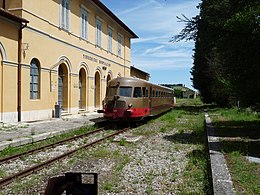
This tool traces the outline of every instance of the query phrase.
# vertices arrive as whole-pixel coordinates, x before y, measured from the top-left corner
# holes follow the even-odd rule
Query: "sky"
[[[192,89],[192,81],[190,80],[191,76],[190,72],[193,65],[193,60],[192,58],[194,46],[194,42],[192,41],[187,42],[183,41],[175,43],[170,42],[173,36],[178,34],[184,28],[184,23],[178,22],[177,16],[181,16],[181,14],[185,14],[189,18],[198,15],[200,10],[195,7],[200,3],[200,0],[100,0],[105,5],[123,22],[140,38],[131,40],[131,64],[140,69],[150,74],[150,82],[157,84],[183,84]]]

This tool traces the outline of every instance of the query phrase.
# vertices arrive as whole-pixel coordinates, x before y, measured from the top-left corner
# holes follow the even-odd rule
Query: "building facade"
[[[110,79],[120,76],[130,76],[130,67],[131,63],[130,59],[131,43],[131,38],[137,38],[137,35],[131,30],[119,19],[103,4],[98,0],[46,0],[42,1],[28,0],[0,0],[0,5],[5,12],[9,12],[24,21],[15,22],[8,20],[6,25],[13,26],[12,29],[4,27],[2,21],[6,20],[4,16],[0,16],[0,54],[1,67],[0,78],[0,90],[1,112],[0,120],[4,122],[21,121],[29,121],[45,119],[53,117],[55,105],[60,105],[63,114],[75,114],[81,112],[90,112],[100,108],[104,97],[107,83]],[[8,37],[20,30],[21,32],[15,36]],[[12,23],[19,23],[16,26]]]
[[[132,77],[136,77],[144,80],[149,81],[150,75],[149,73],[145,72],[144,71],[137,68],[133,66],[131,66],[130,69],[130,76]]]

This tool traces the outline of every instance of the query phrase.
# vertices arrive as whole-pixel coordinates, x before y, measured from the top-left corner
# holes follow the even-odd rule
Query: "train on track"
[[[153,84],[141,79],[129,77],[121,77],[110,80],[108,84],[105,98],[103,102],[103,109],[98,111],[98,113],[103,113],[105,118],[109,120],[115,121],[122,120],[129,120],[136,121],[144,119],[145,117],[158,115],[171,109],[174,107],[174,93],[173,89],[158,85]]]

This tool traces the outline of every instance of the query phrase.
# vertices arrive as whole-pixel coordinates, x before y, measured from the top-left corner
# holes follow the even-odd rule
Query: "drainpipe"
[[[18,31],[18,109],[17,107],[18,115],[18,122],[22,121],[21,120],[21,68],[22,64],[21,66],[22,49],[22,33],[23,27],[24,29],[27,25],[27,23],[23,24],[22,23]]]
[[[6,2],[7,1],[3,0],[3,9],[6,9]]]

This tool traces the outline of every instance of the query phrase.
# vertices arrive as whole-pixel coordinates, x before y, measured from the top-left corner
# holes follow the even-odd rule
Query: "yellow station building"
[[[76,114],[80,112],[92,112],[102,106],[102,99],[104,98],[107,81],[113,78],[124,76],[130,76],[130,66],[131,38],[138,38],[136,34],[130,29],[103,4],[98,0],[0,0],[0,97],[0,122],[30,121],[46,119],[54,117],[55,105],[60,105],[62,109],[62,114]]]

